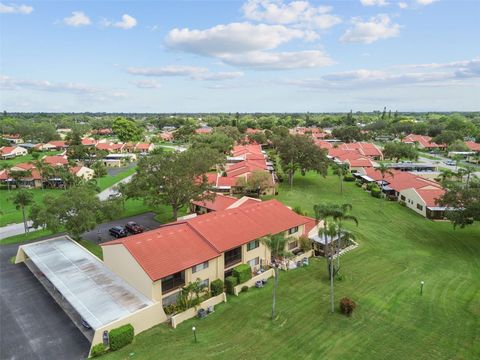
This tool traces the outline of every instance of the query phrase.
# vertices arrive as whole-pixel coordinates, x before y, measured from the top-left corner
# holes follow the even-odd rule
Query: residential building
[[[2,139],[7,141],[13,144],[17,145],[23,142],[23,140],[20,136],[19,134],[2,134],[1,137]]]
[[[421,149],[433,150],[438,149],[442,149],[446,148],[446,144],[437,144],[433,142],[431,137],[423,135],[411,134],[408,135],[402,139],[402,142],[409,144],[415,144]]]
[[[176,301],[179,292],[183,286],[198,279],[207,286],[215,279],[223,279],[232,273],[233,268],[241,264],[250,264],[253,273],[261,266],[270,264],[270,250],[259,240],[264,236],[282,233],[290,239],[286,246],[292,252],[299,251],[298,236],[309,234],[316,225],[314,220],[297,214],[275,199],[263,202],[257,201],[242,206],[215,211],[186,220],[172,223],[151,231],[101,244],[105,265],[139,291],[153,301],[162,302],[164,306]]]
[[[0,154],[2,159],[8,159],[15,158],[15,157],[27,155],[28,153],[27,149],[24,148],[19,146],[3,146],[5,147],[0,147]]]

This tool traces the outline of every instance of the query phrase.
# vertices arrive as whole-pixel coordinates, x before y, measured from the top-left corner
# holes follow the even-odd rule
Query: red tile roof
[[[469,148],[469,150],[477,152],[480,152],[480,143],[476,143],[472,141],[465,141],[465,145]]]
[[[445,192],[445,190],[440,188],[435,188],[437,189],[417,189],[415,190],[424,201],[427,207],[434,207],[438,206],[436,202],[436,200],[440,198]]]
[[[216,194],[215,198],[211,200],[207,200],[193,201],[192,203],[195,205],[200,206],[213,211],[217,211],[226,209],[233,204],[238,201],[238,199],[234,197],[220,194]]]
[[[154,230],[101,244],[103,246],[121,244],[126,247],[132,255],[153,281],[186,269],[203,262],[219,256],[223,252],[270,234],[276,234],[294,227],[309,223],[310,219],[297,214],[275,199],[264,202],[256,202],[251,205],[209,213],[187,220],[166,225]]]
[[[58,148],[63,148],[69,146],[66,143],[66,141],[51,141],[47,143],[51,145],[52,145]]]
[[[62,156],[46,156],[43,158],[43,162],[46,164],[48,164],[54,166],[62,166],[68,164],[68,160],[66,157]]]
[[[1,150],[2,155],[7,155],[11,153],[15,148],[16,147],[12,147],[6,146],[4,147],[2,147]]]
[[[82,142],[82,145],[86,146],[90,145],[94,145],[98,142],[96,140],[89,138],[83,138],[81,142]]]
[[[428,136],[423,135],[411,134],[410,134],[403,139],[402,138],[402,142],[409,143],[414,143],[416,142],[420,144],[425,148],[435,148],[444,147],[444,145],[440,145],[435,143],[436,142],[432,142],[432,138]]]

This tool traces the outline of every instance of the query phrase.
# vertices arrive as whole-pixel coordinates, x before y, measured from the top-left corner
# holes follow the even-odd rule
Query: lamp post
[[[196,327],[194,326],[193,325],[192,329],[195,341],[195,344],[197,342],[196,331]]]
[[[420,293],[422,296],[423,292],[424,281],[421,281],[420,284]]]

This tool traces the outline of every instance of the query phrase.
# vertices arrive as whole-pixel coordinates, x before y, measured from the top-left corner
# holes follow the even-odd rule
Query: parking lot
[[[17,253],[18,244],[0,246],[0,315],[0,356],[1,360],[12,359],[83,359],[87,357],[90,345],[86,339],[60,307],[24,264],[13,265],[8,260]]]
[[[126,218],[127,219],[116,220],[98,225],[94,230],[82,234],[83,239],[91,241],[95,243],[99,243],[115,239],[113,236],[109,234],[109,229],[114,226],[118,225],[123,226],[129,221],[133,221],[140,225],[146,231],[154,229],[160,227],[161,223],[154,219],[155,213],[151,212],[148,212],[143,214]]]

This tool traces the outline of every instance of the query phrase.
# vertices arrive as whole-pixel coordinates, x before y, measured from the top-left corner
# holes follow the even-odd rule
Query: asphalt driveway
[[[109,234],[108,230],[112,227],[118,225],[123,226],[129,221],[134,221],[145,229],[145,231],[151,230],[160,227],[161,223],[155,220],[154,217],[156,214],[152,212],[149,212],[134,216],[123,219],[110,221],[99,225],[93,230],[82,234],[83,239],[91,241],[95,243],[99,243],[115,239]]]
[[[18,244],[0,246],[0,359],[4,360],[11,359],[83,359],[87,357],[90,345],[87,340],[24,264],[13,265],[8,260],[17,253]]]

